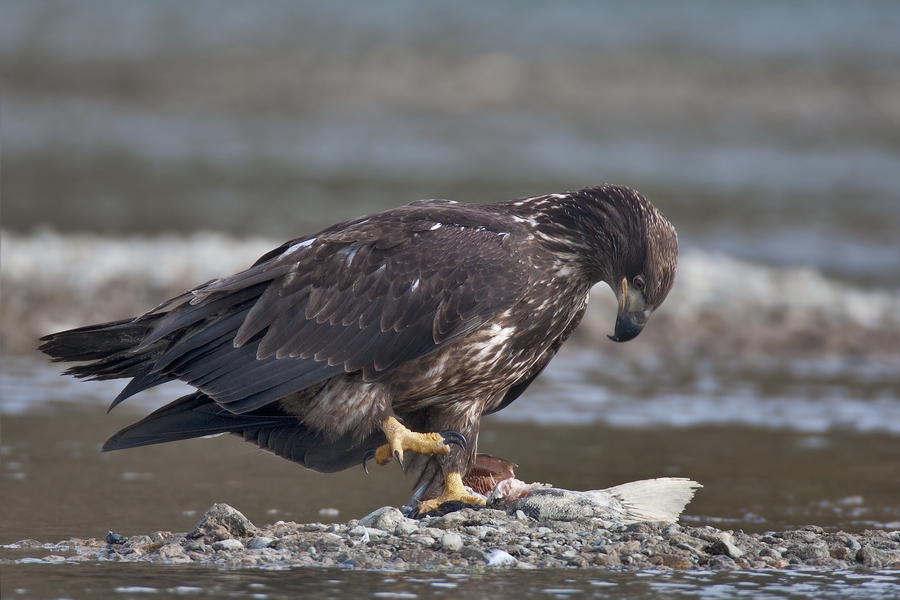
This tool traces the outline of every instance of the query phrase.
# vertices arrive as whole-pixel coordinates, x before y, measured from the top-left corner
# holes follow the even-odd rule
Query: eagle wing
[[[164,304],[127,325],[147,324],[136,352],[132,347],[130,375],[135,377],[114,401],[113,406],[141,390],[175,378],[191,384],[232,413],[246,413],[344,372],[360,372],[365,381],[376,381],[397,366],[423,356],[484,325],[519,301],[532,281],[532,268],[526,256],[512,248],[510,224],[470,206],[440,201],[427,201],[337,225],[314,236],[293,240],[262,257],[252,268],[232,276],[210,282]],[[97,364],[112,360],[111,355],[95,364],[92,372],[76,366],[72,373],[97,377]],[[108,373],[123,372],[107,365]]]

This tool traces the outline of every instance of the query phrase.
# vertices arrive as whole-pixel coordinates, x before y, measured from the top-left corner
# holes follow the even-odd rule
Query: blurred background
[[[433,196],[480,202],[620,181],[644,192],[677,224],[684,250],[703,249],[770,265],[810,265],[831,276],[868,283],[896,283],[900,221],[900,6],[892,2],[752,2],[720,6],[715,1],[492,3],[477,6],[439,2],[118,3],[92,0],[78,3],[4,2],[0,31],[0,59],[3,71],[3,227],[24,234],[43,226],[59,232],[91,232],[120,235],[209,230],[286,239],[359,214]]]
[[[340,481],[361,486],[356,499],[329,488],[311,500],[309,473],[223,438],[99,457],[96,449],[115,429],[178,393],[151,392],[103,418],[103,406],[121,386],[71,382],[35,355],[36,337],[58,329],[132,316],[200,282],[244,268],[279,243],[345,219],[429,197],[486,202],[615,182],[638,189],[667,215],[679,232],[681,258],[675,290],[638,340],[622,346],[605,340],[613,325],[612,293],[598,288],[580,331],[529,393],[485,425],[480,448],[521,463],[521,477],[579,489],[599,488],[644,476],[687,475],[707,485],[687,511],[696,521],[762,530],[810,523],[853,529],[900,522],[900,300],[900,2],[528,2],[452,3],[431,1],[257,2],[6,1],[0,4],[2,175],[2,377],[4,505],[21,518],[6,520],[0,542],[34,528],[48,538],[120,517],[128,526],[189,527],[211,502],[231,500],[255,519],[321,519],[316,510],[334,503],[344,519],[409,495],[402,480],[394,497],[370,493],[359,473]],[[110,485],[139,504],[148,486],[177,485],[150,517],[101,498]],[[86,472],[90,460],[100,465],[65,512],[52,497],[56,478]],[[43,521],[28,516],[42,500],[61,517]],[[255,465],[211,477],[216,460]],[[273,492],[271,468],[284,483]]]

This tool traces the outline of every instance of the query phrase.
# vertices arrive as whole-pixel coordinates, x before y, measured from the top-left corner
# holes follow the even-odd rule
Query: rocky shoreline
[[[185,533],[159,532],[125,538],[112,532],[104,539],[73,539],[49,545],[28,539],[3,547],[12,550],[51,552],[39,558],[5,559],[1,562],[61,563],[92,561],[146,562],[172,564],[206,564],[228,569],[319,567],[377,570],[477,570],[486,568],[541,569],[567,568],[716,570],[813,568],[824,569],[900,569],[900,531],[866,531],[860,534],[828,533],[815,525],[789,531],[755,534],[659,522],[612,524],[579,515],[567,520],[535,519],[520,508],[466,508],[440,516],[409,519],[394,507],[384,507],[361,519],[338,524],[278,522],[261,528],[254,525],[238,511],[223,503],[210,508],[193,531]]]

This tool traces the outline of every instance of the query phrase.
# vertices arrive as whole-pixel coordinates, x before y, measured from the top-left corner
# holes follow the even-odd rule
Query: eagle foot
[[[392,460],[396,460],[402,465],[405,451],[411,451],[428,456],[449,454],[451,444],[456,444],[464,450],[467,448],[467,441],[461,433],[453,430],[446,430],[439,433],[432,432],[422,433],[413,432],[400,423],[394,416],[386,418],[382,426],[388,442],[375,449],[371,449],[366,452],[363,459],[364,469],[368,472],[366,464],[369,459],[374,457],[378,465],[384,465]]]
[[[473,494],[469,492],[463,483],[461,474],[457,472],[445,473],[444,490],[442,495],[436,498],[420,502],[417,508],[417,515],[421,516],[433,511],[437,510],[446,503],[450,502],[474,505],[486,505],[486,499],[482,496]]]

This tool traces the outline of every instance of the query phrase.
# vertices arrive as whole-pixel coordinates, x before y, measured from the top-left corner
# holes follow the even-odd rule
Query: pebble
[[[239,551],[245,548],[243,544],[239,540],[233,539],[226,539],[214,543],[212,546],[213,549],[219,551]]]
[[[446,533],[441,538],[440,543],[443,550],[451,552],[459,552],[463,547],[463,540],[460,535],[453,533]]]
[[[247,547],[251,549],[261,549],[269,547],[272,543],[276,541],[276,538],[264,536],[253,538]]]
[[[742,550],[729,541],[724,539],[719,539],[710,545],[707,551],[709,554],[716,555],[726,555],[732,559],[736,559],[741,558],[744,554]]]
[[[333,524],[283,522],[258,528],[231,506],[216,504],[205,514],[195,530],[187,533],[160,532],[109,541],[102,539],[71,539],[51,545],[28,540],[5,546],[33,553],[19,561],[53,563],[75,560],[207,564],[226,569],[313,567],[335,567],[372,570],[416,570],[531,569],[535,568],[725,570],[752,569],[900,569],[900,531],[873,530],[853,535],[810,527],[761,535],[663,523],[609,524],[580,518],[573,521],[541,521],[500,510],[467,508],[447,515],[414,521],[403,517],[397,509],[387,506],[360,520]],[[38,547],[50,550],[44,558],[30,558]]]

